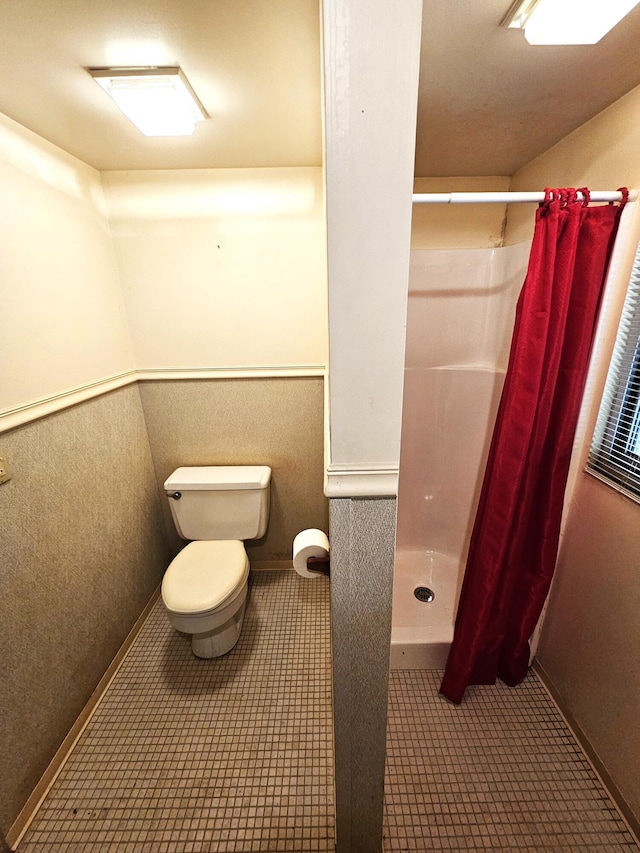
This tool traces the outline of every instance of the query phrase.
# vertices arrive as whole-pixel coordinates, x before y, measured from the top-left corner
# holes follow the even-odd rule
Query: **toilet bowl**
[[[249,562],[243,543],[237,540],[225,541],[194,541],[187,545],[170,564],[163,579],[161,594],[169,620],[176,630],[192,635],[192,650],[196,656],[204,658],[218,657],[231,650],[239,638],[245,610],[249,575]]]
[[[192,635],[192,652],[200,658],[215,658],[227,653],[234,647],[240,636],[246,604],[249,570],[249,562],[242,539],[260,538],[267,529],[271,469],[265,466],[207,466],[177,469],[165,482],[173,519],[182,538],[192,540],[172,561],[163,578],[161,595],[170,622],[177,631]]]

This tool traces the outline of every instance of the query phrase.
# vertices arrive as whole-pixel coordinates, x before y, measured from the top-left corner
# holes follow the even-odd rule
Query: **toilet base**
[[[229,652],[236,644],[240,636],[246,605],[246,598],[239,609],[226,621],[221,625],[205,633],[192,633],[192,650],[194,655],[200,658],[207,659],[217,658]]]

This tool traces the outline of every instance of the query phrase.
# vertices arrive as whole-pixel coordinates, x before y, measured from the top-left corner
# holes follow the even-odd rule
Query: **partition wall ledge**
[[[399,468],[397,464],[380,465],[328,464],[325,485],[325,496],[329,498],[362,498],[397,497],[398,487]]]
[[[152,381],[213,379],[325,377],[326,369],[324,365],[275,366],[260,367],[252,366],[207,368],[152,368],[127,371],[61,392],[0,411],[0,433],[5,432],[139,381]]]

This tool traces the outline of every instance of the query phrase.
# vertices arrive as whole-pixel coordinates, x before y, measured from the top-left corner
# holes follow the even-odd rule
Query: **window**
[[[640,245],[636,255],[601,404],[587,467],[589,471],[636,500],[640,502]]]

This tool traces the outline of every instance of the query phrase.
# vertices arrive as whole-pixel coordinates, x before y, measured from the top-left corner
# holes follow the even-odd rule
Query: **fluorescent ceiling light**
[[[504,19],[503,26],[524,29],[526,39],[531,45],[574,44],[595,44],[605,35],[637,5],[640,0],[516,0]]]
[[[154,68],[129,68],[89,69],[89,72],[99,85],[110,95],[127,118],[146,136],[178,136],[191,135],[194,131],[196,123],[207,118],[207,114],[179,67],[158,67]]]

